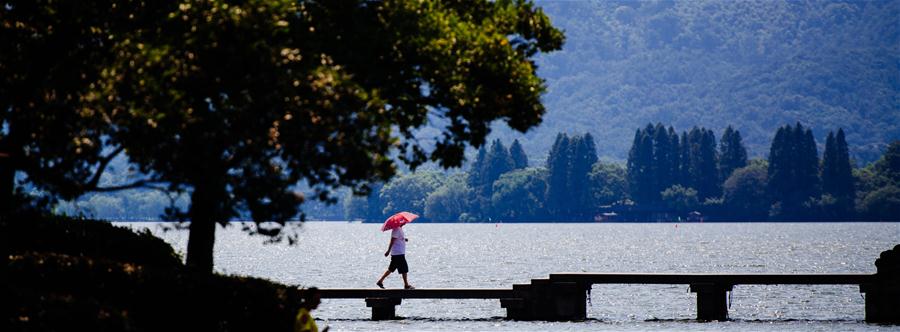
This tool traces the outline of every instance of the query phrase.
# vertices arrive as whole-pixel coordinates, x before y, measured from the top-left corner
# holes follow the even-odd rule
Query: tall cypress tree
[[[548,213],[560,215],[565,215],[566,200],[568,199],[568,174],[570,158],[568,153],[570,140],[567,135],[563,133],[559,133],[548,155],[547,162],[547,167],[549,175],[546,201]]]
[[[648,132],[644,130],[638,129],[635,133],[634,139],[627,162],[627,176],[629,188],[632,200],[640,204],[654,204],[658,202],[659,193],[653,194],[651,169],[653,144]]]
[[[795,128],[795,134],[799,143],[797,145],[797,169],[796,173],[797,185],[797,195],[796,200],[801,205],[811,199],[818,196],[821,189],[821,184],[819,176],[819,162],[817,148],[813,134],[811,129],[805,128],[798,122]]]
[[[482,194],[486,179],[485,171],[486,165],[487,153],[486,144],[479,147],[475,161],[471,164],[467,179],[467,184],[472,189],[470,193],[470,205],[474,211],[487,211],[486,209],[490,201],[490,197],[484,197]]]
[[[687,162],[683,171],[685,176],[684,183],[685,187],[692,188],[696,190],[701,186],[700,179],[703,175],[701,167],[702,162],[701,157],[701,145],[703,138],[703,133],[701,129],[697,127],[693,127],[687,134],[687,143],[682,154],[685,155]]]
[[[487,156],[486,144],[479,147],[475,161],[470,165],[470,169],[468,173],[467,181],[468,185],[472,188],[477,188],[483,185],[485,176],[484,175],[485,160]]]
[[[682,138],[680,158],[681,178],[680,184],[685,187],[692,188],[696,190],[701,201],[707,198],[718,197],[721,193],[720,183],[718,179],[718,164],[714,131],[703,128],[693,127],[689,133],[683,133]]]
[[[707,198],[717,197],[721,196],[721,189],[717,174],[718,174],[718,160],[716,152],[716,141],[714,131],[702,128],[700,137],[698,163],[698,173],[696,178],[698,197],[701,202]]]
[[[779,127],[772,141],[769,154],[767,175],[768,181],[768,192],[773,204],[778,204],[783,205],[785,199],[792,190],[793,172],[793,152],[791,148],[792,144],[793,130],[789,125],[783,127]],[[780,211],[772,211],[776,213],[780,213]]]
[[[679,145],[679,169],[678,184],[680,184],[684,187],[691,187],[691,167],[692,163],[691,158],[691,143],[687,132],[683,130]]]
[[[493,183],[503,174],[513,170],[513,161],[510,156],[508,151],[499,139],[498,139],[493,142],[485,160],[484,184],[481,188],[481,192],[482,196],[489,199],[493,192]]]
[[[528,161],[527,156],[518,140],[516,139],[509,148],[510,156],[513,159],[514,169],[523,169],[528,167]]]
[[[793,128],[789,125],[779,129],[774,140],[770,151],[768,177],[769,175],[769,191],[774,203],[779,203],[780,209],[774,211],[781,217],[790,219],[803,217],[811,213],[804,204],[817,196],[820,188],[818,165],[819,165],[816,144],[811,130],[805,128],[798,122]]]
[[[596,149],[592,136],[588,133],[582,136],[574,136],[570,143],[570,162],[567,181],[570,194],[566,210],[570,213],[570,217],[579,220],[589,220],[594,212],[589,185],[590,182],[588,176],[597,160]]]
[[[651,165],[652,179],[653,179],[651,184],[655,192],[661,192],[675,183],[672,173],[672,168],[677,159],[677,155],[672,155],[672,143],[668,132],[664,126],[660,123],[654,128],[653,139],[653,161]]]
[[[742,139],[739,131],[735,130],[729,125],[725,130],[721,138],[719,154],[719,169],[720,181],[724,182],[732,173],[736,169],[747,166],[747,152],[742,142]]]
[[[670,144],[670,148],[669,155],[671,159],[671,163],[666,171],[667,171],[667,177],[670,179],[669,184],[671,185],[681,184],[681,175],[680,171],[681,159],[681,151],[680,147],[679,136],[671,125],[668,129],[668,137]]]
[[[853,205],[855,197],[855,189],[854,180],[852,176],[852,168],[849,158],[849,153],[843,130],[839,129],[836,137],[833,132],[829,132],[826,141],[825,149],[822,160],[822,167],[821,176],[823,193],[832,196],[835,200],[834,215],[838,217],[849,217],[853,211]]]

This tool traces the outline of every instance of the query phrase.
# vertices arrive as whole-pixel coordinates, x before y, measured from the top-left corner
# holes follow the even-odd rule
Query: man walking
[[[396,270],[401,274],[404,284],[404,289],[415,289],[408,281],[407,275],[409,270],[407,262],[405,258],[405,252],[407,239],[403,231],[403,225],[392,229],[391,237],[387,251],[384,254],[384,256],[391,256],[390,264],[388,268],[376,283],[377,287],[384,288],[383,281],[388,275]]]

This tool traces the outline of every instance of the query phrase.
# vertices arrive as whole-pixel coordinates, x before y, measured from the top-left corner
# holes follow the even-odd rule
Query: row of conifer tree
[[[558,134],[543,165],[529,167],[529,159],[517,139],[507,148],[499,139],[479,149],[467,172],[450,176],[420,172],[404,175],[377,189],[364,202],[366,207],[354,206],[360,199],[348,200],[345,218],[379,220],[392,210],[401,209],[416,210],[428,219],[446,221],[559,221],[590,220],[609,211],[632,213],[631,218],[676,218],[686,216],[688,212],[699,211],[709,220],[800,220],[889,219],[900,207],[900,143],[894,142],[881,160],[864,168],[854,168],[843,129],[828,133],[821,158],[811,129],[799,123],[777,128],[767,158],[749,159],[740,132],[729,125],[718,142],[713,130],[697,127],[679,133],[672,127],[656,124],[637,129],[625,164],[598,161],[594,139],[590,134],[578,135]]]

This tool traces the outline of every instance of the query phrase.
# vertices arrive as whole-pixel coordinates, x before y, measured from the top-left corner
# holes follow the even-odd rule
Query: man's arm
[[[391,237],[388,248],[384,255],[384,256],[388,256],[390,252],[391,248],[393,244],[396,239],[397,238]]]

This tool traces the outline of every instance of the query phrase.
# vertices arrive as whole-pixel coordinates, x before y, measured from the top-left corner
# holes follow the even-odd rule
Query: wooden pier
[[[440,289],[320,289],[321,298],[356,298],[365,299],[366,305],[372,308],[372,320],[395,319],[395,307],[405,299],[499,299],[502,308],[507,309],[507,318],[518,320],[576,321],[586,319],[586,306],[587,294],[593,284],[688,284],[691,291],[697,294],[697,319],[702,321],[727,320],[727,294],[736,285],[859,285],[861,292],[866,293],[866,320],[870,322],[896,322],[900,313],[900,288],[896,287],[897,280],[881,278],[876,274],[673,274],[651,273],[602,273],[566,272],[550,274],[548,278],[533,279],[527,284],[514,284],[511,289],[500,288]]]

